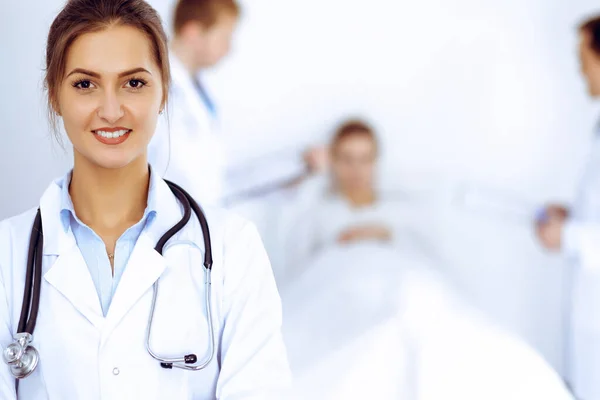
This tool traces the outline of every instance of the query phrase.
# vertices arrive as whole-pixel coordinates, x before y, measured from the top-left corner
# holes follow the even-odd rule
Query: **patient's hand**
[[[321,173],[326,172],[329,167],[330,162],[329,157],[329,149],[324,146],[316,146],[306,150],[303,155],[304,161],[308,170],[312,174]]]
[[[347,243],[364,240],[377,240],[386,241],[391,239],[392,235],[390,230],[386,227],[382,225],[365,225],[361,226],[358,226],[347,229],[340,234],[338,238],[338,242],[343,243]]]

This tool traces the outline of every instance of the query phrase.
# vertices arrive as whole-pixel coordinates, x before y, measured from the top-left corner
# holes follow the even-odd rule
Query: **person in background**
[[[338,129],[331,143],[330,152],[331,157],[332,189],[328,202],[334,214],[343,218],[334,218],[338,224],[338,231],[330,238],[342,243],[365,240],[371,240],[388,241],[392,239],[392,230],[387,222],[382,209],[386,205],[378,195],[375,188],[375,176],[378,151],[378,144],[373,129],[361,121],[348,121]]]
[[[279,168],[275,165],[266,165],[257,171],[253,166],[237,167],[234,172],[228,163],[223,138],[218,130],[219,111],[202,80],[202,72],[217,65],[229,54],[232,40],[240,15],[240,8],[236,0],[178,0],[173,15],[174,36],[171,43],[171,60],[172,83],[170,96],[171,102],[165,119],[160,121],[159,127],[150,145],[149,158],[152,165],[167,179],[184,186],[202,204],[222,204],[225,191],[236,191],[235,186],[244,183],[244,189],[261,175],[268,175]],[[326,165],[326,149],[319,147],[308,149],[304,156],[305,163],[302,177],[323,169]],[[302,179],[293,179],[294,183],[299,183]],[[228,180],[227,176],[236,177]]]
[[[376,180],[379,146],[375,132],[370,125],[360,120],[348,120],[338,127],[330,144],[329,150],[330,176],[308,208],[300,215],[298,223],[292,224],[294,228],[288,244],[286,244],[286,266],[292,275],[303,269],[312,257],[328,246],[347,245],[368,241],[394,246],[399,243],[415,243],[415,230],[408,227],[411,223],[409,209],[388,198],[378,190]],[[286,277],[291,275],[286,271]]]
[[[600,400],[600,201],[600,132],[596,132],[593,141],[584,177],[580,184],[576,200],[572,208],[559,204],[550,204],[544,210],[536,224],[536,232],[542,246],[551,251],[561,252],[568,257],[573,270],[573,275],[571,289],[571,318],[569,326],[568,361],[567,379],[579,400]],[[600,97],[600,16],[584,21],[579,30],[579,53],[582,72],[587,84],[589,95],[594,98]]]

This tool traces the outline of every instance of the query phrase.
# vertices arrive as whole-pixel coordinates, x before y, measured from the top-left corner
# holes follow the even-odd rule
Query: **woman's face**
[[[110,169],[121,168],[142,157],[146,159],[147,147],[154,133],[158,116],[163,105],[163,96],[161,72],[152,55],[152,45],[147,36],[136,28],[125,26],[114,26],[104,30],[79,36],[69,48],[66,61],[65,75],[58,91],[57,111],[62,117],[66,132],[73,145],[76,161],[85,160],[97,166]]]
[[[376,147],[374,142],[370,136],[357,132],[344,138],[336,144],[332,150],[332,167],[335,183],[343,192],[350,192],[360,190],[373,190],[374,176],[377,153]]]

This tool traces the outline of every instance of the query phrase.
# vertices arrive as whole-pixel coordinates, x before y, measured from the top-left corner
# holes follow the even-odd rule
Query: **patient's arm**
[[[387,241],[392,239],[392,231],[387,226],[376,224],[366,225],[355,226],[342,231],[338,238],[338,242],[343,243],[347,243],[365,240],[376,240]]]

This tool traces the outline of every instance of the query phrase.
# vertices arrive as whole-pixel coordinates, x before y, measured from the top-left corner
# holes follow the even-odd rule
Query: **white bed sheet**
[[[355,245],[334,247],[321,253],[297,279],[281,287],[284,312],[284,332],[295,382],[295,398],[318,399],[363,398],[423,400],[461,399],[466,400],[536,400],[563,400],[572,399],[560,378],[541,357],[517,338],[499,329],[461,299],[443,278],[430,268],[431,261],[407,250],[394,250],[372,242]]]

